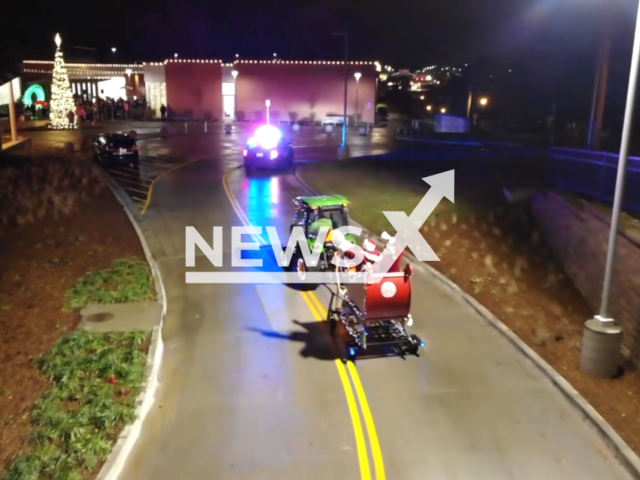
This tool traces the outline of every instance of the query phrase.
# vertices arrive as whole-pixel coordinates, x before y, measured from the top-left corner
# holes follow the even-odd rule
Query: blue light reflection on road
[[[244,178],[242,186],[242,191],[245,198],[241,202],[245,207],[245,213],[252,226],[263,228],[260,237],[269,244],[258,251],[246,251],[242,253],[242,258],[251,259],[261,258],[263,262],[263,267],[257,270],[276,271],[280,270],[275,259],[267,232],[265,227],[276,226],[281,243],[286,242],[285,233],[280,226],[282,219],[280,201],[280,187],[281,177],[270,177]]]

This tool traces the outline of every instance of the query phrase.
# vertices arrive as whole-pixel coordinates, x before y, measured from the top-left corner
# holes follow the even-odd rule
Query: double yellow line
[[[335,363],[346,397],[354,432],[361,475],[361,480],[386,480],[386,476],[382,454],[373,418],[358,372],[352,361],[345,364],[338,358]],[[251,223],[231,189],[228,183],[228,175],[236,169],[231,169],[223,175],[222,181],[225,192],[235,212],[245,226],[252,227]],[[321,322],[327,319],[327,311],[315,293],[311,292],[300,292],[316,321]],[[369,455],[366,442],[362,418],[365,425],[374,466],[375,477],[372,477]],[[262,245],[268,244],[261,236],[252,235],[256,241]]]
[[[345,364],[337,358],[335,364],[341,380],[347,401],[354,431],[361,475],[361,480],[370,480],[374,478],[378,480],[386,480],[385,468],[373,417],[357,369],[351,360]],[[323,322],[327,317],[327,312],[315,293],[311,292],[300,292],[317,322]],[[375,472],[375,477],[371,477],[371,470],[358,403],[359,403],[368,436]]]

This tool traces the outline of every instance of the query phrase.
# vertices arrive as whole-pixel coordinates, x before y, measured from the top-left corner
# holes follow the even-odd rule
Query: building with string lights
[[[143,64],[110,64],[88,63],[66,63],[66,64],[73,95],[91,101],[96,98],[120,98],[132,100],[145,97]],[[50,93],[50,85],[55,61],[33,60],[24,60],[22,64],[22,98],[28,102],[34,101],[48,100]]]
[[[153,116],[160,117],[160,107],[165,104],[171,117],[177,119],[201,119],[214,120],[229,119],[258,121],[263,118],[266,100],[270,100],[270,118],[276,121],[319,121],[331,115],[343,116],[345,75],[347,79],[347,113],[350,118],[366,122],[374,122],[378,79],[383,67],[377,62],[352,61],[348,63],[337,61],[240,60],[230,63],[214,60],[169,59],[162,62],[133,64],[66,63],[73,93],[87,100],[98,98],[146,99]],[[49,88],[54,61],[27,60],[23,62],[22,90],[29,100],[47,100]]]

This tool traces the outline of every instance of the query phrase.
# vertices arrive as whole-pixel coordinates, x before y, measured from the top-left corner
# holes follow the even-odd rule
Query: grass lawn
[[[109,333],[91,333],[84,331],[77,331],[61,338],[49,352],[38,359],[36,363],[41,373],[52,382],[52,387],[36,401],[29,415],[32,427],[26,446],[20,454],[14,458],[4,473],[3,480],[35,480],[44,478],[71,480],[92,478],[110,453],[120,430],[135,419],[135,401],[141,390],[144,380],[149,335],[145,332]]]
[[[146,260],[131,258],[115,260],[110,267],[88,273],[81,279],[66,293],[65,310],[80,309],[90,304],[104,304],[123,303],[147,300],[153,300],[155,296],[154,285]]]
[[[504,203],[502,187],[541,183],[542,174],[535,159],[515,159],[508,157],[501,157],[496,160],[487,160],[484,156],[478,157],[469,152],[464,151],[450,156],[418,158],[412,160],[405,158],[399,159],[388,156],[380,158],[358,158],[343,162],[326,162],[304,165],[297,170],[308,180],[316,190],[325,194],[340,193],[346,195],[352,203],[349,211],[356,220],[378,233],[393,228],[381,211],[404,211],[409,215],[430,187],[422,178],[455,168],[456,182],[455,205],[447,200],[442,201],[434,213],[434,218],[444,218],[454,214],[460,218],[481,214]]]
[[[386,158],[354,160],[303,165],[298,170],[299,176],[319,194],[343,194],[352,202],[350,216],[377,235],[386,230],[392,235],[396,232],[381,212],[397,210],[410,214],[429,188],[420,178],[453,169],[456,175],[455,205],[444,198],[422,229],[423,235],[441,260],[429,264],[451,279],[492,312],[574,386],[618,432],[636,452],[640,454],[640,430],[630,427],[629,419],[640,419],[640,384],[637,372],[630,367],[624,376],[614,381],[586,377],[578,368],[583,324],[593,313],[546,246],[531,214],[522,206],[509,205],[503,198],[502,187],[535,187],[541,176],[534,160],[501,158],[494,161],[489,158],[445,158],[411,162],[390,156]]]

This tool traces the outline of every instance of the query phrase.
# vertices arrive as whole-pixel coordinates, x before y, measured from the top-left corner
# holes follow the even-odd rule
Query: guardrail
[[[613,202],[618,165],[619,154],[613,153],[580,149],[554,147],[549,149],[548,153],[547,180],[549,184],[567,191],[583,195],[598,200],[609,203]],[[640,157],[629,157],[626,176],[624,202],[623,207],[628,211],[640,213]]]

